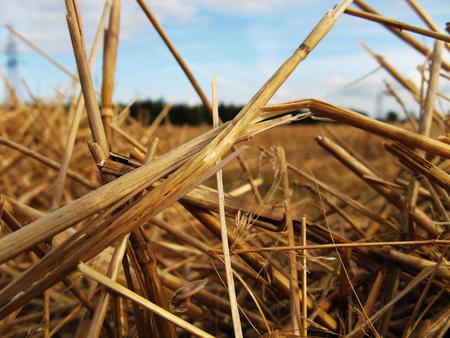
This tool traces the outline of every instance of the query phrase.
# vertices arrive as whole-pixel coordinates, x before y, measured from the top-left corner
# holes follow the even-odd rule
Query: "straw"
[[[176,325],[199,337],[203,337],[204,338],[209,337],[213,338],[213,336],[199,329],[193,325],[185,321],[165,310],[159,307],[142,297],[117,283],[86,265],[81,263],[78,267],[79,271],[89,277],[95,280],[101,284],[118,293],[130,300],[151,311],[161,316],[170,321]]]
[[[417,40],[407,33],[398,30],[387,26],[386,28],[402,39],[415,49],[421,53],[426,56],[431,55],[431,51],[422,44]],[[354,3],[365,11],[379,16],[383,16],[375,10],[362,0],[354,0]],[[446,62],[442,62],[442,66],[446,71],[450,71],[450,64]]]
[[[397,28],[401,32],[404,30],[414,32],[418,34],[434,38],[443,41],[450,42],[450,36],[433,31],[428,30],[415,26],[404,23],[391,19],[386,18],[382,16],[361,11],[349,8],[345,12],[345,13],[372,21],[376,22],[381,23],[386,26]]]
[[[225,218],[224,201],[223,178],[221,169],[216,174],[217,181],[218,199],[220,222],[222,246],[224,253],[224,261],[227,281],[226,286],[228,290],[230,301],[234,332],[236,337],[243,337],[238,307],[231,263],[226,222]],[[216,129],[219,125],[218,106],[217,81],[217,76],[215,75],[212,80],[212,102],[213,124]],[[216,164],[218,164],[222,161],[219,157]]]
[[[376,176],[350,155],[328,139],[322,136],[318,136],[316,139],[319,144],[326,149],[351,170],[361,178],[365,175],[372,176]],[[412,214],[414,219],[420,227],[422,227],[430,236],[438,236],[442,231],[440,227],[433,224],[427,215],[419,209],[415,209]],[[389,188],[374,184],[366,180],[365,182],[385,198],[393,205],[399,209],[403,207],[404,199],[397,192]]]
[[[92,324],[90,328],[88,333],[88,337],[99,337],[103,322],[106,316],[107,311],[107,307],[112,295],[103,288],[100,293],[99,298],[97,302],[97,306],[92,320]],[[128,240],[129,236],[127,235],[120,240],[117,244],[111,261],[109,270],[107,275],[112,281],[116,281],[119,272],[120,264],[123,258]]]
[[[113,116],[112,105],[112,100],[114,84],[117,54],[119,33],[120,11],[120,0],[113,0],[110,12],[109,25],[108,29],[105,32],[104,46],[103,63],[103,76],[101,96],[102,102],[101,115],[105,133],[106,140],[111,150],[112,134],[110,124]]]
[[[212,108],[210,103],[206,96],[185,62],[158,21],[150,9],[147,5],[144,0],[136,0],[161,37],[182,69],[185,73],[191,83],[199,96],[203,104],[209,113],[212,114]]]
[[[414,0],[405,0],[418,15],[427,25],[430,29],[436,32],[442,33],[441,29],[439,27],[419,4]],[[446,42],[445,46],[450,52],[450,44]]]
[[[347,337],[352,337],[360,330],[365,328],[369,322],[369,321],[373,323],[377,320],[390,308],[403,297],[406,295],[416,286],[432,273],[434,267],[429,267],[424,269],[395,297],[392,301],[385,305],[382,309],[378,310],[375,314],[370,317],[368,322],[363,323],[348,334]]]
[[[303,333],[306,328],[301,325],[302,323],[301,317],[305,315],[301,310],[300,303],[298,280],[297,261],[296,256],[294,252],[288,252],[289,264],[290,299],[291,323],[293,334],[298,334]],[[287,243],[290,247],[295,246],[295,238],[292,217],[291,202],[289,184],[286,161],[286,156],[283,147],[278,147],[277,149],[280,167],[281,180],[283,191],[283,200],[285,211],[285,218],[287,237]],[[305,301],[304,295],[302,292],[302,306]]]
[[[61,206],[61,201],[64,190],[66,176],[68,171],[70,161],[72,157],[76,137],[84,106],[84,98],[81,91],[79,93],[71,126],[67,140],[63,157],[61,161],[61,167],[59,171],[52,202],[50,210],[53,211],[57,209]],[[106,18],[107,10],[109,6],[110,0],[106,0],[101,19],[99,25],[90,54],[89,61],[89,68],[92,72],[104,24]]]
[[[61,167],[59,163],[30,149],[12,141],[0,136],[0,144],[2,144],[12,148],[28,156],[35,159],[49,167],[56,170],[60,170],[60,166]],[[99,186],[96,183],[92,182],[88,179],[72,170],[68,169],[66,175],[73,179],[91,189],[95,189]]]
[[[429,136],[431,127],[432,117],[435,105],[435,101],[439,82],[439,75],[441,67],[442,61],[442,55],[444,47],[444,43],[440,41],[436,41],[431,62],[430,72],[430,76],[428,84],[427,92],[425,97],[425,101],[422,113],[420,117],[419,128],[418,132],[426,136]]]
[[[13,34],[20,39],[37,52],[48,60],[58,68],[61,70],[74,80],[78,80],[77,76],[76,75],[72,73],[59,63],[51,57],[41,49],[21,34],[19,33],[9,25],[8,24],[4,24],[5,29],[6,28]]]
[[[393,89],[389,83],[386,79],[382,79],[385,84],[387,88],[387,92],[395,98],[402,108],[410,123],[413,131],[417,131],[418,127],[417,122],[411,113],[406,107],[404,102],[394,89]]]
[[[90,126],[94,142],[99,144],[104,154],[108,154],[109,149],[107,143],[99,108],[92,80],[89,66],[86,54],[83,29],[81,21],[81,17],[76,0],[66,0],[67,16],[67,20],[75,57],[84,98]]]
[[[344,108],[314,99],[304,99],[300,100],[266,106],[262,109],[265,111],[277,111],[278,113],[294,111],[300,109],[309,109],[315,114],[323,116],[370,132],[405,144],[409,146],[424,150],[430,153],[448,158],[450,158],[450,151],[445,143],[426,137],[417,134],[387,123],[382,122]]]

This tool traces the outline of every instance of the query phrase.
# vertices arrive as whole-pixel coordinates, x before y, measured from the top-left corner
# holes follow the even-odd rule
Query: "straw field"
[[[450,143],[447,115],[436,103],[436,97],[448,99],[438,91],[439,81],[448,81],[449,64],[442,57],[444,48],[449,48],[449,36],[440,32],[416,1],[408,0],[430,29],[415,28],[379,15],[362,0],[344,0],[325,15],[306,38],[231,122],[220,122],[215,77],[212,81],[211,103],[145,2],[137,1],[176,58],[214,119],[214,126],[187,127],[159,124],[170,109],[168,105],[150,127],[129,115],[129,110],[115,105],[112,98],[119,26],[120,1],[114,0],[104,13],[109,15],[108,33],[104,41],[102,92],[97,96],[89,72],[103,29],[88,58],[76,0],[66,0],[67,19],[80,81],[70,105],[36,101],[31,104],[21,103],[10,86],[10,101],[0,109],[0,210],[2,231],[0,241],[0,336],[5,337],[347,337],[444,337],[450,325],[448,248]],[[422,104],[418,121],[405,110],[406,123],[388,124],[338,106],[310,98],[269,105],[269,100],[297,66],[301,67],[308,55],[342,15],[354,15],[380,23],[424,55],[426,90],[420,91],[381,56],[368,52]],[[408,30],[437,39],[433,50],[426,49]],[[325,123],[288,125],[294,120],[321,119]],[[387,83],[389,93],[402,101]],[[361,10],[347,8],[353,1]]]

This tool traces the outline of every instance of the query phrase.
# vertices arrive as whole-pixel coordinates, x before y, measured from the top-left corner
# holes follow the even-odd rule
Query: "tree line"
[[[206,108],[202,104],[192,105],[179,103],[177,104],[173,104],[168,114],[168,118],[173,125],[182,125],[187,124],[195,126],[205,124],[212,124],[212,119]],[[136,101],[130,108],[130,115],[146,124],[151,124],[162,111],[167,104],[163,99],[153,100],[147,99],[149,100]],[[239,105],[220,103],[219,106],[219,115],[222,121],[225,122],[233,119],[242,109],[244,105]],[[387,122],[398,122],[398,114],[392,111],[389,111],[383,120]],[[301,123],[317,123],[317,121],[310,119],[301,120]],[[298,114],[306,112],[299,110],[288,114]],[[357,112],[367,116],[365,112],[352,109]]]
[[[202,104],[192,105],[178,103],[172,105],[168,114],[168,117],[171,123],[175,125],[182,125],[186,124],[193,125],[212,124],[212,119],[206,108]],[[146,123],[152,123],[162,111],[167,104],[164,100],[161,99],[157,100],[147,100],[135,102],[130,108],[130,115],[135,118],[142,120]],[[219,115],[222,121],[229,121],[235,117],[243,107],[239,105],[219,103]]]

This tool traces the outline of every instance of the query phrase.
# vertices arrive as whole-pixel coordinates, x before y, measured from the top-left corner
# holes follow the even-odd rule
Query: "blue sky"
[[[217,73],[219,100],[225,103],[245,104],[283,62],[291,55],[326,12],[336,4],[337,0],[228,0],[147,0],[148,4],[197,79],[207,96],[211,95],[211,78]],[[379,70],[356,85],[346,88],[346,85],[376,69],[378,65],[361,47],[356,41],[363,41],[376,53],[382,55],[407,78],[419,84],[421,80],[416,67],[424,62],[425,58],[380,25],[343,14],[332,30],[283,85],[271,101],[276,102],[312,97],[345,107],[362,110],[376,116],[389,110],[402,111],[393,98],[381,94],[385,88],[382,81],[385,77],[399,93],[412,111],[419,112],[418,104],[385,71]],[[197,104],[200,100],[177,63],[136,2],[132,0],[122,0],[121,26],[114,101],[127,104],[143,91],[141,99],[163,99],[168,102]],[[65,19],[65,6],[62,0],[23,0],[4,2],[0,14],[0,23],[8,23],[71,71],[76,72],[75,62]],[[20,41],[16,40],[19,76],[26,80],[33,93],[46,100],[54,100],[59,92],[67,94],[71,89],[68,76]],[[424,28],[422,22],[404,0],[367,0],[369,4],[388,17]],[[91,45],[103,7],[104,1],[79,0],[88,50]],[[450,17],[450,5],[447,0],[423,0],[419,3],[443,30]],[[99,90],[101,86],[101,54],[99,54],[93,74],[94,85]],[[0,47],[4,52],[9,36],[8,31],[0,26]],[[419,41],[432,48],[433,40],[414,34]],[[450,86],[441,80],[440,90],[450,97]],[[3,52],[0,57],[0,66],[6,74],[6,56]],[[2,83],[0,87],[0,99],[4,100],[6,91]],[[443,100],[442,108],[446,113],[450,106]],[[28,98],[25,90],[18,90],[23,97]],[[447,50],[443,57],[448,61],[450,56]]]

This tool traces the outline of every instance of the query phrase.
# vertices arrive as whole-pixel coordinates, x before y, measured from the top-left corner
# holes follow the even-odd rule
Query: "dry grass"
[[[147,127],[114,106],[111,122],[111,95],[114,71],[114,34],[111,38],[102,97],[104,109],[100,110],[90,77],[76,1],[67,1],[69,23],[83,93],[87,100],[65,110],[62,103],[53,105],[20,103],[11,88],[11,105],[0,108],[0,177],[2,236],[0,243],[0,333],[4,337],[90,337],[105,336],[140,337],[214,336],[275,337],[289,336],[406,337],[443,337],[447,333],[449,310],[448,232],[450,200],[449,151],[446,119],[434,105],[438,78],[448,65],[441,59],[443,44],[437,43],[430,59],[429,85],[425,93],[422,120],[406,124],[390,125],[312,98],[266,106],[271,96],[328,31],[352,1],[345,1],[327,14],[295,52],[232,121],[215,127],[177,127],[169,124]],[[337,121],[333,123],[285,125],[299,118],[281,114],[307,108],[309,117],[318,116]],[[191,73],[145,3],[138,1],[188,75]],[[422,48],[404,32],[397,33],[418,49]],[[396,71],[380,57],[376,59],[394,75]],[[361,0],[354,1],[367,12],[374,12]],[[412,96],[421,95],[411,85]],[[200,97],[204,93],[193,80]],[[80,115],[84,104],[88,114]],[[223,183],[225,194],[219,192]]]

